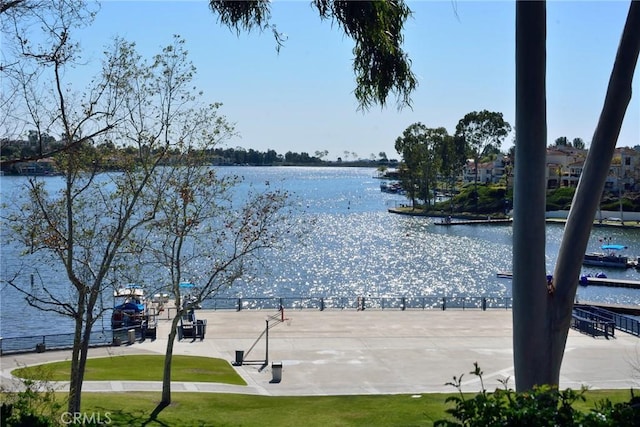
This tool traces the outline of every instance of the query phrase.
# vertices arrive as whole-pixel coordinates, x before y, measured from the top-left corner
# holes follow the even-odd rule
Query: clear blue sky
[[[170,43],[173,34],[179,34],[186,40],[191,59],[198,69],[197,87],[205,92],[208,102],[223,102],[222,113],[235,124],[241,137],[228,142],[227,146],[266,150],[306,152],[312,155],[318,150],[329,150],[329,160],[354,152],[362,159],[383,151],[391,158],[399,158],[394,148],[395,139],[411,124],[419,121],[430,127],[444,127],[453,134],[457,121],[470,111],[485,109],[502,112],[506,120],[515,125],[514,53],[515,1],[408,1],[415,15],[406,23],[404,48],[412,59],[414,73],[419,77],[419,86],[413,97],[413,109],[397,110],[393,98],[385,109],[374,107],[367,113],[358,112],[354,94],[354,76],[351,68],[353,43],[327,21],[321,21],[308,0],[274,1],[272,8],[273,22],[288,39],[278,55],[271,32],[237,35],[219,24],[205,1],[177,1],[104,1],[93,25],[82,33],[81,43],[90,53],[87,59],[95,59],[116,35],[135,42],[141,53],[151,56]],[[548,64],[547,87],[549,143],[561,136],[580,137],[589,145],[601,109],[610,72],[628,8],[629,1],[550,1],[547,8],[548,26]],[[627,113],[618,146],[640,145],[640,72],[635,72],[634,97]],[[512,144],[512,134],[502,147],[506,150]]]

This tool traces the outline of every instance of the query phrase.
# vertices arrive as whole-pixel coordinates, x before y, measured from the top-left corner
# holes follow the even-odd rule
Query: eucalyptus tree
[[[474,192],[475,206],[477,211],[478,201],[478,195],[477,190],[480,159],[493,149],[499,149],[503,140],[506,138],[511,130],[510,124],[504,120],[502,113],[483,110],[479,112],[475,111],[467,114],[460,120],[456,126],[456,137],[465,141],[474,160],[474,184],[475,188]]]
[[[407,54],[402,50],[404,24],[411,14],[410,8],[402,1],[346,1],[312,0],[311,3],[317,10],[321,19],[330,20],[355,42],[353,68],[356,78],[356,87],[353,92],[362,109],[367,109],[376,103],[384,107],[390,94],[395,94],[398,108],[411,104],[410,96],[417,86],[417,80],[410,67],[411,63]],[[280,46],[282,39],[275,26],[270,23],[271,16],[270,9],[272,3],[268,0],[238,1],[229,0],[209,0],[209,6],[220,22],[238,32],[271,30]],[[344,158],[348,158],[347,151]]]
[[[610,78],[604,103],[566,223],[565,229],[551,283],[545,278],[545,225],[546,109],[546,2],[517,1],[516,7],[516,158],[521,159],[515,169],[514,205],[513,306],[515,379],[517,390],[527,390],[538,384],[558,384],[562,359],[568,334],[581,264],[623,120],[631,95],[631,86],[640,48],[640,2],[631,2]]]

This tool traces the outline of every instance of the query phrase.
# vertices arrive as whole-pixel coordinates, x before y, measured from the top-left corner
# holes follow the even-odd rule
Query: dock
[[[607,286],[612,287],[618,287],[636,289],[640,289],[640,281],[620,279],[590,277],[586,277],[587,285]]]
[[[434,221],[435,226],[436,225],[452,226],[457,225],[485,225],[512,224],[512,218],[500,219],[486,219],[462,220],[449,220],[444,219],[440,221]]]
[[[623,279],[607,278],[602,278],[586,276],[583,276],[581,280],[579,281],[580,285],[585,286],[589,285],[596,286],[620,287],[625,288],[636,289],[640,289],[640,281]],[[501,271],[496,274],[496,278],[512,279],[512,273],[507,271]],[[586,284],[582,281],[586,280]]]

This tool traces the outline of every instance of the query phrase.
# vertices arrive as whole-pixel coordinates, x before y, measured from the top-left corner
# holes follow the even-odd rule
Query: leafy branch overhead
[[[411,10],[401,1],[390,0],[384,1],[340,1],[314,0],[312,4],[317,8],[321,18],[330,20],[335,23],[355,42],[353,66],[357,84],[354,93],[361,109],[366,110],[376,103],[384,107],[390,94],[395,94],[398,109],[411,105],[411,94],[416,88],[418,84],[416,77],[411,70],[411,61],[402,48],[403,38],[402,32],[404,23],[411,15]],[[239,34],[242,30],[249,31],[256,29],[263,31],[270,28],[274,31],[278,44],[282,44],[282,37],[270,23],[271,17],[271,3],[265,0],[249,1],[229,1],[209,0],[210,8],[218,17],[219,22],[234,30]]]

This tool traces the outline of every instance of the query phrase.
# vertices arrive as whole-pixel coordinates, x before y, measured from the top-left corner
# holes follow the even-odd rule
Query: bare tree
[[[238,194],[236,185],[240,181],[234,176],[222,176],[194,153],[192,144],[202,142],[207,130],[203,128],[201,133],[192,128],[191,133],[201,139],[184,144],[179,166],[162,171],[157,177],[152,187],[162,197],[151,197],[160,201],[156,216],[146,229],[147,236],[143,240],[149,243],[144,252],[154,255],[151,262],[141,261],[151,269],[147,277],[155,277],[157,282],[169,284],[161,290],[173,298],[178,309],[171,322],[164,362],[162,398],[158,410],[171,403],[171,367],[174,344],[181,319],[193,305],[199,305],[203,300],[231,287],[238,279],[257,273],[261,257],[270,256],[264,252],[273,250],[296,235],[298,227],[293,224],[287,193],[279,190],[264,190],[242,195]],[[184,290],[181,286],[185,281],[196,286]],[[206,126],[207,120],[200,123]]]
[[[118,101],[113,92],[108,73],[102,74],[99,79],[92,82],[92,90],[82,94],[72,92],[69,82],[63,80],[66,68],[79,64],[81,50],[79,43],[72,38],[73,30],[90,25],[97,11],[81,0],[64,0],[53,2],[25,0],[3,5],[8,8],[2,13],[3,53],[3,63],[0,70],[3,76],[4,86],[0,101],[4,113],[0,122],[3,142],[18,139],[26,130],[37,137],[35,141],[37,145],[33,153],[16,158],[0,160],[0,165],[4,165],[49,157],[97,137],[115,126],[118,119],[114,110]],[[62,135],[61,144],[46,144],[46,137],[53,134]],[[71,104],[82,104],[75,112],[70,108]]]
[[[52,262],[63,266],[71,286],[70,296],[53,292],[46,284],[42,284],[42,292],[25,291],[28,303],[36,307],[71,317],[75,323],[69,398],[69,412],[78,412],[81,407],[81,392],[92,327],[105,311],[100,301],[105,290],[112,289],[125,272],[133,268],[131,259],[137,257],[144,246],[136,230],[153,220],[160,206],[162,193],[147,191],[168,160],[167,154],[179,146],[186,137],[198,138],[191,123],[178,121],[182,117],[194,118],[190,113],[197,98],[191,85],[194,69],[183,47],[184,41],[178,38],[148,63],[137,54],[132,44],[117,39],[113,53],[108,56],[104,66],[107,82],[104,91],[110,94],[108,100],[118,99],[116,113],[122,117],[117,126],[102,134],[104,140],[119,140],[135,148],[135,159],[118,159],[119,173],[99,174],[103,160],[89,139],[69,147],[56,157],[64,176],[64,187],[58,195],[49,194],[42,181],[30,179],[30,200],[9,221],[29,251],[52,255]],[[75,134],[82,134],[84,121],[79,114],[87,109],[69,109],[69,105],[83,105],[60,102],[66,109],[60,116],[68,117],[64,133],[70,141]],[[216,119],[214,106],[209,115],[200,116],[197,130],[207,127],[211,134],[225,135],[224,123]],[[9,282],[20,291],[17,280]]]

